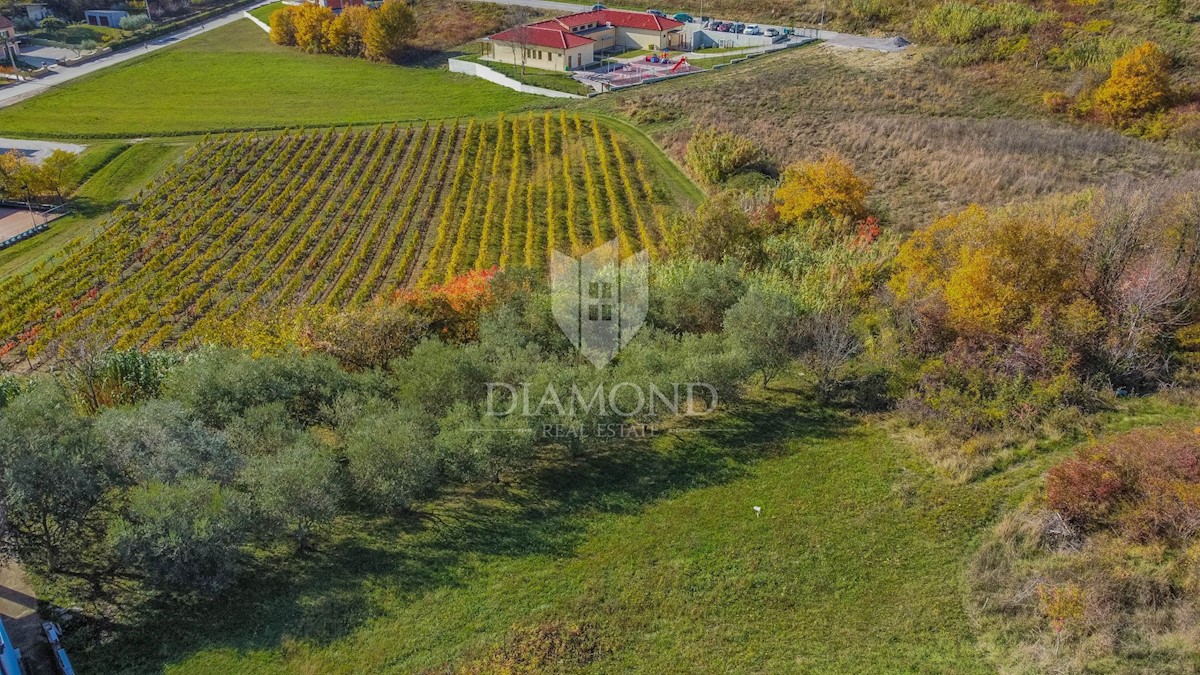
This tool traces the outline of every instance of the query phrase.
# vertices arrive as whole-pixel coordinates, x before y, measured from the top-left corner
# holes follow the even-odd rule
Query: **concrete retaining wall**
[[[244,17],[249,19],[265,31],[269,33],[270,29],[269,25],[260,20],[251,14],[247,10],[242,13]]]
[[[565,98],[578,99],[586,97],[570,93],[533,86],[524,84],[492,69],[483,64],[459,59],[451,58],[448,63],[450,72],[472,75],[511,89],[524,93],[545,96],[555,98]]]

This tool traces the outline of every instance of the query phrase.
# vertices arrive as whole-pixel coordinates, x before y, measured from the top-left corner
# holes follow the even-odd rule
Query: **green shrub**
[[[726,180],[742,170],[754,167],[762,162],[764,158],[762,150],[749,139],[731,133],[721,132],[714,129],[705,129],[695,133],[687,145],[686,156],[689,167],[704,181],[710,184],[715,184]]]

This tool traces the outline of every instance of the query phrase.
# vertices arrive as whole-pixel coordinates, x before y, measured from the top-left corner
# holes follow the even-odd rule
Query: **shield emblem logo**
[[[644,250],[621,261],[618,240],[613,239],[577,259],[555,250],[551,258],[551,278],[552,312],[558,324],[572,344],[598,369],[607,365],[634,336],[643,324],[647,313],[649,255]]]

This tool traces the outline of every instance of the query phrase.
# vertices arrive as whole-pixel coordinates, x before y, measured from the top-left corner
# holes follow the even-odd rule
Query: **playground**
[[[603,91],[641,84],[653,80],[699,72],[705,70],[690,63],[686,56],[678,55],[665,51],[657,51],[609,65],[597,70],[577,73],[575,78],[592,86],[599,91]]]

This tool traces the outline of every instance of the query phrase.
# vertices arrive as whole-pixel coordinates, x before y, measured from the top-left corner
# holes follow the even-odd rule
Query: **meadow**
[[[621,135],[595,119],[558,113],[486,120],[265,135],[217,136],[202,142],[101,226],[102,235],[74,244],[45,270],[24,279],[13,275],[2,284],[4,355],[37,359],[51,346],[83,339],[128,347],[154,348],[196,342],[228,342],[249,319],[273,319],[299,308],[352,306],[411,287],[440,285],[467,271],[514,267],[546,269],[550,250],[579,254],[615,237],[626,253],[645,249],[654,257],[667,250],[669,217],[677,189]]]
[[[318,553],[256,576],[195,617],[176,615],[153,631],[137,630],[87,657],[86,665],[103,672],[152,672],[168,661],[171,673],[254,672],[469,672],[526,631],[539,630],[549,645],[578,625],[585,641],[599,646],[586,660],[586,673],[697,672],[713,667],[740,672],[898,672],[917,662],[934,672],[988,672],[956,592],[961,557],[997,500],[978,488],[947,488],[925,474],[913,457],[882,430],[812,406],[792,391],[761,392],[705,426],[724,431],[671,433],[630,447],[617,446],[584,459],[538,462],[520,477],[519,487],[485,487],[466,491],[429,506],[420,524],[357,515],[341,519]]]
[[[763,149],[773,170],[836,151],[874,182],[877,202],[892,224],[906,230],[923,226],[940,216],[972,203],[995,205],[1067,191],[1183,173],[1200,167],[1197,154],[1177,147],[1130,138],[1116,131],[1049,119],[1041,104],[1042,90],[1051,86],[1047,73],[1024,73],[999,69],[951,69],[940,66],[927,48],[887,54],[812,46],[763,57],[712,72],[588,100],[582,107],[623,116],[641,127],[672,157],[682,163],[687,143],[696,128],[713,127],[747,137]],[[729,95],[735,91],[754,92],[749,96]]]
[[[153,54],[112,67],[0,111],[0,134],[39,137],[108,138],[200,134],[210,131],[372,123],[485,115],[537,105],[543,100],[465,76],[451,74],[440,69],[402,67],[324,55],[311,55],[269,43],[266,33],[249,21],[237,21]]]

